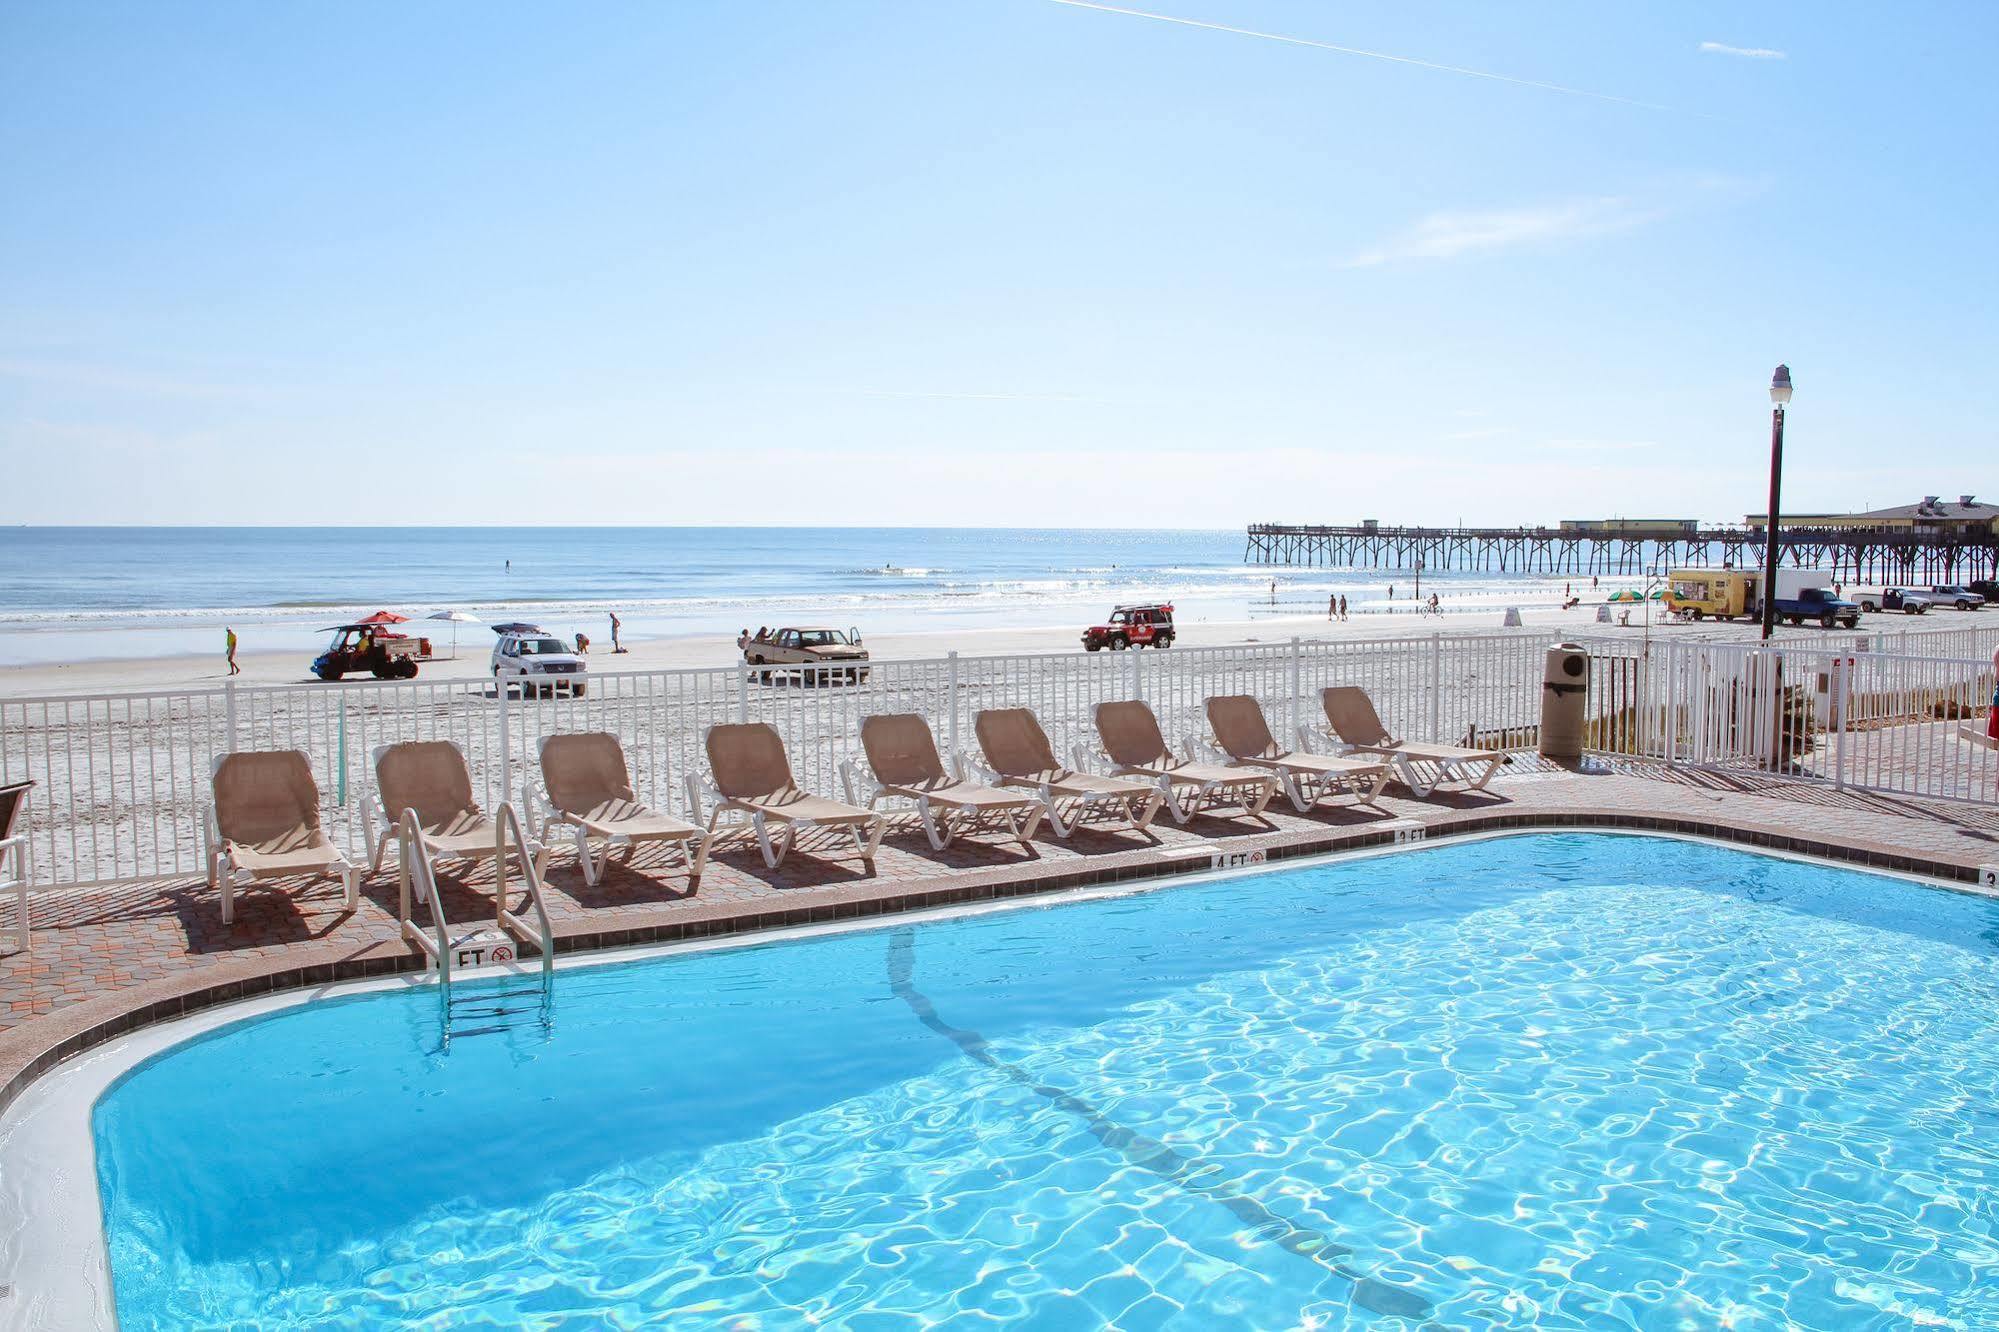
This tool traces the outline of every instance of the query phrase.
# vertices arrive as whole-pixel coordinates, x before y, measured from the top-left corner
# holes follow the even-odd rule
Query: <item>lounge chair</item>
[[[1337,685],[1322,690],[1322,701],[1331,733],[1353,752],[1382,755],[1395,765],[1397,778],[1420,799],[1448,782],[1458,782],[1465,791],[1481,791],[1508,758],[1505,754],[1472,748],[1397,740],[1389,735],[1364,688]],[[1426,769],[1436,773],[1426,781],[1421,774]],[[1476,779],[1468,774],[1477,769]]]
[[[1174,757],[1150,706],[1141,700],[1097,704],[1093,715],[1104,753],[1115,766],[1114,776],[1140,778],[1156,785],[1164,798],[1164,806],[1177,823],[1184,824],[1204,810],[1259,818],[1276,791],[1276,779],[1267,773]]]
[[[212,801],[205,818],[207,878],[210,887],[220,886],[222,923],[234,923],[234,892],[239,883],[290,878],[340,877],[344,886],[346,909],[358,907],[359,870],[328,838],[321,824],[320,797],[306,754],[296,750],[225,753],[214,760],[211,779]]]
[[[713,780],[707,792],[717,803],[708,823],[708,834],[714,835],[725,813],[746,815],[768,868],[776,869],[791,850],[798,830],[813,827],[848,828],[864,865],[871,871],[887,821],[879,812],[802,792],[795,783],[782,739],[774,728],[764,723],[736,723],[710,727],[704,739]],[[773,822],[780,826],[774,841],[769,827]],[[702,802],[698,788],[693,793],[697,810]]]
[[[897,798],[913,801],[931,847],[941,852],[961,833],[983,825],[1001,827],[1027,850],[1046,810],[1037,796],[1016,793],[948,774],[928,722],[919,714],[866,716],[861,723],[860,734],[874,788],[863,798],[857,788],[861,783],[857,766],[850,760],[842,765],[849,799],[873,809],[882,799]]]
[[[627,861],[639,843],[656,842],[676,845],[694,886],[699,882],[707,859],[708,835],[698,826],[676,817],[654,811],[636,800],[624,751],[615,735],[602,732],[550,735],[538,747],[543,784],[539,838],[546,846],[551,825],[565,826],[571,831],[586,884],[598,884],[612,849],[623,847]],[[593,856],[592,840],[603,848]]]
[[[499,819],[486,815],[474,797],[469,769],[461,749],[450,741],[417,741],[386,745],[375,750],[376,804],[365,812],[371,851],[371,868],[378,872],[387,847],[397,840],[397,830],[406,811],[414,813],[418,846],[433,876],[439,860],[484,861],[500,856],[507,806]],[[545,847],[524,835],[520,849],[537,883],[545,863]],[[374,820],[380,818],[386,830],[378,837],[374,832]]]
[[[1276,779],[1296,811],[1302,813],[1338,794],[1355,794],[1360,804],[1374,806],[1393,769],[1387,759],[1334,757],[1278,748],[1258,701],[1249,695],[1210,697],[1205,704],[1213,740],[1232,765],[1267,771]]]
[[[1034,791],[1057,835],[1067,838],[1092,810],[1114,810],[1123,817],[1123,826],[1145,832],[1164,799],[1158,786],[1123,778],[1096,776],[1062,766],[1056,761],[1047,735],[1031,709],[984,709],[975,717],[975,731],[994,784]],[[1065,820],[1060,806],[1073,806],[1073,816]]]
[[[0,785],[0,893],[10,893],[15,897],[17,949],[25,953],[32,949],[28,889],[30,854],[22,822],[32,781],[19,781]],[[11,857],[14,869],[10,878],[6,866]]]

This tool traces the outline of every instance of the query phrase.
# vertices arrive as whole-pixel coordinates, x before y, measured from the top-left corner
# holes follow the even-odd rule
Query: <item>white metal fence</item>
[[[1248,693],[1263,701],[1280,736],[1317,715],[1317,691],[1333,684],[1364,685],[1395,734],[1506,749],[1535,743],[1546,632],[1268,644],[1142,652],[965,657],[874,664],[865,683],[825,683],[737,668],[592,675],[585,698],[521,698],[488,682],[365,682],[0,700],[0,780],[34,779],[28,829],[36,885],[70,886],[201,873],[200,820],[214,757],[234,749],[297,748],[311,756],[335,840],[359,850],[361,804],[372,789],[372,751],[409,739],[450,739],[463,749],[488,807],[533,789],[539,741],[549,733],[604,729],[623,740],[641,799],[680,808],[683,777],[704,770],[704,730],[720,721],[768,720],[784,735],[798,780],[809,789],[838,793],[838,760],[855,751],[860,718],[889,711],[925,714],[946,750],[973,748],[972,719],[984,707],[1029,706],[1042,718],[1059,750],[1092,737],[1091,708],[1102,700],[1145,698],[1174,742],[1204,728],[1203,700],[1215,694]],[[1584,640],[1596,653],[1589,744],[1606,751],[1924,795],[1990,800],[1993,753],[1957,738],[1955,715],[1988,701],[1999,615],[1991,628],[1793,636],[1781,640],[1781,669],[1750,646],[1624,636]]]

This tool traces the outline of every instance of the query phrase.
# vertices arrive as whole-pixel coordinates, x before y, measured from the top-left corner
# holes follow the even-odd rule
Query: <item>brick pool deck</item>
[[[982,836],[933,853],[912,819],[895,821],[871,875],[844,854],[819,857],[810,841],[777,872],[768,871],[747,838],[720,842],[697,893],[670,867],[651,871],[644,851],[629,869],[614,864],[598,887],[587,888],[566,845],[555,854],[546,894],[559,952],[663,942],[985,900],[1208,868],[1206,855],[1171,855],[1207,844],[1229,851],[1263,849],[1273,859],[1388,843],[1414,822],[1433,838],[1509,828],[1588,826],[1685,832],[1975,883],[1980,865],[1999,862],[1999,807],[1920,802],[1868,793],[1640,764],[1567,769],[1518,755],[1487,792],[1414,799],[1392,787],[1380,811],[1343,807],[1303,816],[1273,806],[1266,825],[1242,818],[1200,817],[1180,828],[1162,814],[1151,835],[1083,830],[1065,842],[1043,831],[1031,856],[1014,844]],[[391,870],[364,880],[360,908],[348,914],[337,882],[250,890],[239,897],[235,925],[221,925],[218,895],[198,879],[43,895],[34,901],[34,951],[0,955],[0,1109],[60,1060],[145,1023],[258,994],[420,969],[422,958],[396,935],[396,874]],[[490,916],[489,876],[443,882],[447,911],[460,923]]]

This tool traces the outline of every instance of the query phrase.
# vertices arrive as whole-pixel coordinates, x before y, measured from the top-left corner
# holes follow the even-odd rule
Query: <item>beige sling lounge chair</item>
[[[16,948],[22,952],[30,952],[32,948],[28,884],[31,865],[24,823],[24,814],[30,789],[36,784],[32,781],[25,780],[0,784],[0,894],[12,894],[16,908]],[[13,867],[11,875],[7,867],[10,861]]]
[[[878,812],[803,792],[796,786],[782,739],[774,728],[764,722],[715,725],[706,732],[705,743],[713,779],[709,794],[718,802],[707,826],[712,837],[725,813],[747,816],[767,867],[777,869],[793,846],[798,830],[812,827],[849,828],[863,863],[871,872],[887,819]],[[770,824],[779,824],[778,836],[773,840]],[[701,805],[697,788],[694,804]]]
[[[239,883],[289,878],[337,876],[343,881],[347,909],[358,906],[359,869],[329,840],[322,826],[319,794],[306,754],[295,750],[226,753],[217,757],[212,768],[212,802],[205,819],[208,884],[220,887],[222,922],[234,923],[234,892]]]
[[[860,737],[872,778],[872,789],[863,797],[860,792],[867,784],[851,759],[842,765],[849,800],[874,809],[882,799],[898,798],[913,801],[931,847],[944,851],[958,835],[981,826],[1001,827],[1027,850],[1045,812],[1041,799],[950,775],[946,770],[928,722],[918,713],[869,716],[861,722]]]
[[[1232,765],[1270,772],[1300,814],[1338,794],[1354,794],[1360,804],[1374,806],[1392,771],[1387,759],[1334,757],[1280,749],[1271,734],[1261,707],[1253,696],[1210,696],[1205,706],[1214,741]]]
[[[1122,778],[1094,776],[1058,764],[1045,731],[1031,710],[1017,708],[979,711],[974,728],[986,763],[998,785],[1034,790],[1057,836],[1068,837],[1092,810],[1111,810],[1124,821],[1104,826],[1146,831],[1164,798],[1158,786]],[[1060,806],[1072,805],[1073,814],[1065,820]]]
[[[1114,776],[1147,779],[1158,787],[1175,822],[1184,825],[1202,811],[1259,818],[1276,791],[1277,779],[1267,773],[1174,757],[1150,706],[1141,700],[1097,704],[1093,715],[1104,753],[1115,766]]]
[[[551,825],[564,825],[571,831],[586,884],[597,885],[612,850],[621,846],[628,862],[638,843],[657,842],[675,845],[688,871],[691,886],[698,883],[705,867],[709,837],[699,826],[676,817],[654,811],[636,800],[624,751],[616,736],[602,732],[552,735],[541,740],[539,754],[543,783],[540,837],[546,845]],[[603,849],[592,855],[593,839]]]
[[[1382,755],[1395,765],[1396,777],[1420,799],[1448,782],[1458,782],[1465,791],[1481,791],[1508,758],[1502,753],[1463,747],[1402,741],[1389,736],[1364,688],[1339,686],[1323,689],[1322,700],[1331,734],[1354,752]],[[1422,774],[1426,770],[1435,774],[1426,780]]]
[[[436,862],[443,860],[483,861],[500,855],[503,820],[487,816],[475,800],[467,761],[456,744],[448,741],[414,741],[379,747],[374,754],[377,802],[368,817],[372,868],[377,872],[406,810],[414,814],[422,854],[434,877]],[[520,851],[538,881],[545,864],[545,850],[540,843],[523,836]],[[376,836],[373,821],[379,817],[385,831]]]

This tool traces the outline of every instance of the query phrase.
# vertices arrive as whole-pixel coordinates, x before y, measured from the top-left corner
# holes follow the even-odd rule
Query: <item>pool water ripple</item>
[[[120,1314],[125,1327],[502,1323],[527,1326],[1213,1328],[1999,1327],[1999,1147],[1999,905],[1875,877],[1662,840],[1562,834],[1502,839],[1078,903],[563,973],[549,1035],[488,1038],[430,1054],[418,994],[369,995],[232,1026],[144,1064],[100,1101],[96,1129]]]

